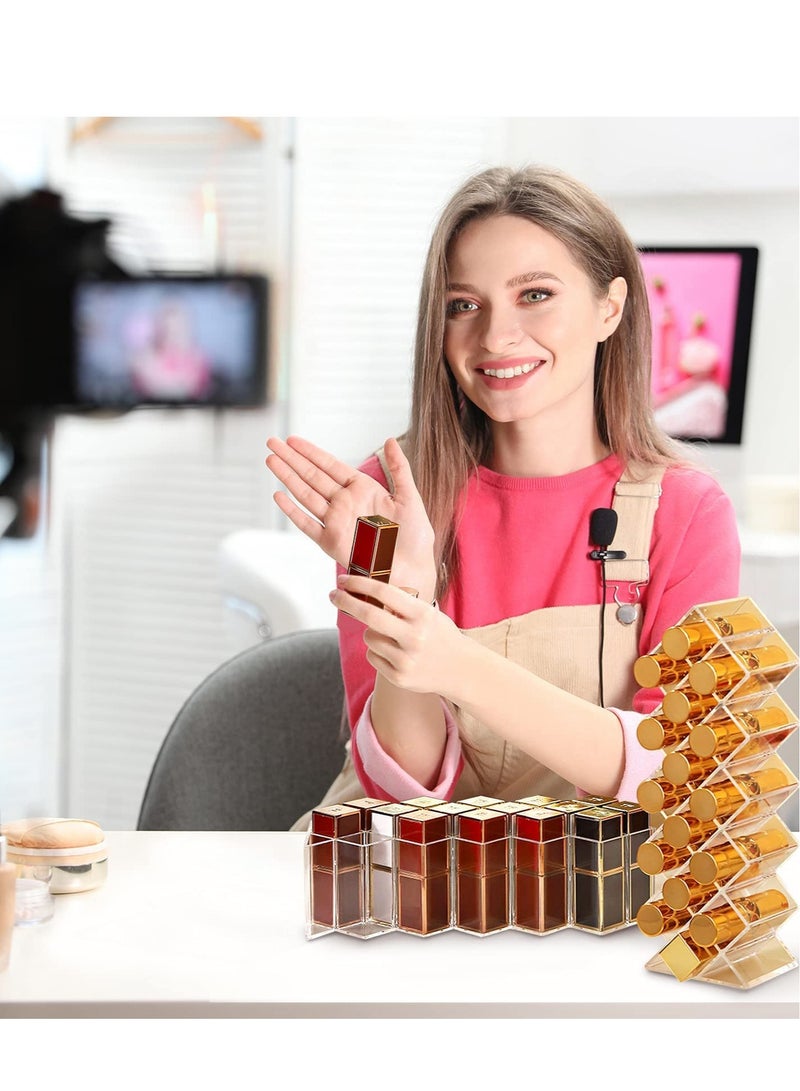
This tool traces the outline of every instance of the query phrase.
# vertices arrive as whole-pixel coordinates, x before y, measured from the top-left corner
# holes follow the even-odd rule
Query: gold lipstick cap
[[[665,928],[665,920],[663,916],[659,911],[656,905],[650,903],[646,903],[639,908],[636,915],[636,921],[639,928],[643,933],[649,936],[656,936],[662,934]]]
[[[689,744],[693,752],[699,757],[704,758],[711,757],[716,751],[718,744],[717,736],[711,725],[706,723],[695,726],[691,731],[689,738]]]
[[[718,704],[715,698],[705,697],[700,697],[684,690],[671,690],[664,695],[662,703],[663,712],[667,719],[676,724],[682,724],[693,718],[697,718]]]
[[[679,626],[666,629],[662,637],[662,646],[667,655],[676,660],[682,660],[689,654],[696,632]]]
[[[651,814],[657,813],[663,811],[665,804],[665,794],[661,785],[656,780],[646,780],[639,785],[637,791],[637,800],[640,806],[646,811]]]
[[[649,841],[641,844],[637,852],[637,866],[646,874],[653,876],[660,874],[665,869],[666,859],[664,852],[660,846],[654,842]]]
[[[684,785],[689,781],[692,771],[692,767],[691,763],[683,753],[678,752],[674,752],[665,756],[662,766],[663,775],[669,782],[677,786]]]
[[[688,882],[683,878],[679,876],[673,876],[665,881],[662,890],[662,896],[665,902],[674,910],[680,910],[688,907],[692,899],[692,889]]]
[[[733,909],[724,909],[712,913],[699,913],[692,918],[689,927],[689,933],[692,939],[701,947],[709,947],[726,942],[745,928],[744,924]]]
[[[664,727],[660,721],[655,717],[650,716],[641,720],[637,727],[637,738],[640,744],[647,750],[657,750],[663,747],[666,734]]]
[[[663,826],[663,839],[671,846],[677,849],[684,848],[694,841],[700,841],[711,835],[718,828],[714,822],[706,824],[700,822],[695,818],[682,815],[672,815],[665,819]]]
[[[689,914],[685,911],[675,911],[662,902],[661,904],[649,902],[642,905],[636,913],[636,922],[639,928],[644,934],[655,936],[671,931],[682,926],[688,918]]]
[[[713,852],[702,850],[693,854],[689,863],[690,873],[696,881],[704,885],[715,883],[722,873],[731,874],[730,866],[742,865],[741,856],[731,847],[724,849],[718,849]]]
[[[712,791],[706,788],[701,788],[692,793],[690,800],[690,808],[691,812],[694,816],[702,821],[706,821],[715,817],[718,809],[718,805],[717,800]]]
[[[709,696],[716,690],[719,681],[718,676],[710,660],[706,660],[697,663],[692,666],[689,673],[689,682],[693,689],[698,693],[704,696]]]
[[[636,659],[633,669],[634,677],[638,684],[645,688],[653,688],[659,686],[662,675],[663,666],[657,655],[645,655]]]

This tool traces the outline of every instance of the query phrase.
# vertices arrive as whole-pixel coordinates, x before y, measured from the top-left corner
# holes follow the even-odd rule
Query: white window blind
[[[69,416],[58,421],[53,450],[54,529],[61,546],[64,592],[63,807],[69,814],[93,818],[109,829],[133,828],[154,757],[176,713],[195,687],[229,655],[218,574],[220,542],[227,533],[272,520],[264,455],[264,437],[279,427],[280,407],[273,405],[262,411],[138,410],[115,418]],[[264,272],[274,281],[284,280],[285,152],[283,122],[259,118],[264,138],[257,141],[223,118],[111,118],[76,141],[67,130],[51,185],[63,193],[67,212],[80,218],[110,217],[109,249],[128,272]],[[271,354],[274,360],[280,319],[273,307]]]

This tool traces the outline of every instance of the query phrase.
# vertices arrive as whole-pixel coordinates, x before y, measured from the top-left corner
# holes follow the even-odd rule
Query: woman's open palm
[[[375,513],[398,523],[400,527],[393,569],[402,581],[412,581],[426,596],[434,592],[433,532],[421,498],[416,488],[409,464],[395,438],[387,440],[384,451],[388,467],[394,480],[395,492],[391,493],[373,478],[341,461],[303,438],[291,436],[285,441],[272,436],[266,443],[271,452],[265,462],[287,491],[273,494],[276,504],[295,526],[317,544],[342,567],[348,566],[356,518]]]

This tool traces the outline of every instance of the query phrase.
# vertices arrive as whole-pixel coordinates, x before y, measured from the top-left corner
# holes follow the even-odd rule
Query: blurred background
[[[649,118],[397,117],[0,117],[0,812],[4,819],[54,813],[93,818],[108,829],[133,829],[152,762],[176,712],[199,681],[238,650],[293,628],[336,624],[327,596],[333,567],[285,525],[270,499],[276,484],[264,467],[266,436],[296,432],[356,463],[407,424],[417,294],[428,238],[443,203],[465,177],[486,165],[540,162],[573,172],[609,202],[642,248],[756,248],[758,262],[739,339],[732,427],[693,444],[735,502],[743,543],[742,594],[751,596],[794,648],[798,648],[798,126],[795,118]],[[694,365],[708,360],[708,338],[692,343]],[[793,675],[780,691],[797,711],[797,681]],[[797,829],[796,800],[786,818]]]

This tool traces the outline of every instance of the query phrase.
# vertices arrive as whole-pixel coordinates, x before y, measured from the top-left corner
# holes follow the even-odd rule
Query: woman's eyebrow
[[[554,280],[563,283],[559,277],[552,273],[545,271],[534,271],[521,274],[510,279],[506,284],[506,288],[511,288],[518,287],[533,281],[544,280]]]
[[[505,283],[506,288],[515,288],[533,282],[543,280],[553,280],[559,283],[563,283],[559,277],[552,273],[544,271],[532,271],[515,276]],[[456,282],[449,282],[446,287],[446,291],[462,291],[473,292],[477,289],[471,284]]]

